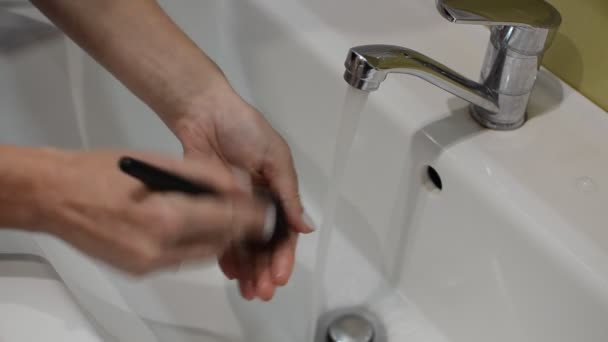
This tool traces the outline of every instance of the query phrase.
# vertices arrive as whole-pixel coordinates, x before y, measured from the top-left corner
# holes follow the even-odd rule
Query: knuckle
[[[171,219],[165,222],[164,222],[159,225],[160,237],[162,243],[169,243],[177,239],[181,235],[182,231],[181,227],[177,219]]]
[[[301,199],[301,197],[300,193],[296,191],[297,192],[293,192],[283,195],[281,198],[282,201],[290,203],[300,203]]]
[[[133,258],[131,266],[131,272],[137,275],[144,275],[154,270],[156,263],[160,256],[160,252],[158,251],[147,249],[143,249],[138,251],[135,257]]]
[[[286,194],[282,193],[278,195],[280,202],[285,206],[285,210],[290,211],[302,212],[303,211],[303,207],[301,203],[301,196],[299,192],[295,191],[296,192],[291,192]]]
[[[152,225],[156,228],[154,229],[156,238],[162,241],[171,240],[175,238],[180,232],[180,217],[175,210],[169,209],[171,208],[160,208],[159,210],[151,211],[148,220],[148,224]]]

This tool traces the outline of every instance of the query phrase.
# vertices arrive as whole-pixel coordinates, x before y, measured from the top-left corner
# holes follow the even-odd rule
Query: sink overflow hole
[[[443,187],[442,179],[441,178],[439,174],[436,170],[436,169],[431,166],[427,166],[426,174],[427,176],[427,181],[428,185],[431,189],[432,190],[437,190],[441,191]]]

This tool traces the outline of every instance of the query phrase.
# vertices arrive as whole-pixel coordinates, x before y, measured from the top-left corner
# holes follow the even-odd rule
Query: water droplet
[[[578,178],[576,182],[577,187],[580,191],[587,192],[591,192],[596,190],[596,186],[595,181],[591,178],[587,176],[583,176],[583,177]]]

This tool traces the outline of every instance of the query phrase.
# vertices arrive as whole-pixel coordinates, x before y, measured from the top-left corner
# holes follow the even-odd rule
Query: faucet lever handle
[[[474,24],[496,26],[511,26],[555,30],[561,25],[561,17],[559,12],[551,5],[543,0],[436,0],[437,8],[441,15],[449,21],[455,23]]]

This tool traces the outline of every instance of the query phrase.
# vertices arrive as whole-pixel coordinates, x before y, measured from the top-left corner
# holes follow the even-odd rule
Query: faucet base
[[[527,118],[527,112],[518,121],[505,123],[497,122],[495,118],[497,114],[495,113],[489,112],[475,105],[470,105],[470,113],[473,118],[477,122],[484,127],[495,130],[505,131],[514,130],[520,128],[526,122]]]

